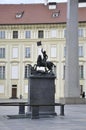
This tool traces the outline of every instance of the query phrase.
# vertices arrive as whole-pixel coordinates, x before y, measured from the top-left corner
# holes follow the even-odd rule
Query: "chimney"
[[[44,5],[46,6],[48,4],[48,0],[44,0]]]
[[[56,9],[57,4],[55,3],[57,2],[49,2],[49,8],[50,10],[55,9]]]

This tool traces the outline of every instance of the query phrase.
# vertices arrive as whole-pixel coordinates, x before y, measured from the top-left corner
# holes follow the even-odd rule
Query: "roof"
[[[56,23],[66,23],[66,18],[67,8],[67,4],[65,3],[60,3],[56,4],[57,8],[55,9],[51,9],[51,11],[48,7],[48,5],[40,4],[0,4],[0,25],[4,24],[8,25],[6,24],[39,24]],[[80,23],[82,21],[86,21],[86,17],[85,12],[86,12],[86,8],[79,8],[79,19]]]

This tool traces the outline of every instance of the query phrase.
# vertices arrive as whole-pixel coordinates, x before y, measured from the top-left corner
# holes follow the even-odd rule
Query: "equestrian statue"
[[[49,71],[47,72],[52,72],[52,70],[54,66],[55,65],[51,62],[46,60],[48,59],[48,57],[45,50],[43,50],[43,47],[41,50],[43,57],[43,59],[41,55],[38,55],[37,62],[36,68],[37,67],[44,67],[46,72]]]
[[[37,58],[37,62],[33,67],[30,65],[28,65],[30,70],[31,70],[31,74],[35,74],[40,73],[45,74],[43,73],[49,74],[53,74],[54,71],[55,73],[55,65],[52,63],[54,62],[48,61],[48,54],[47,56],[45,49],[44,51],[42,47],[41,51],[41,55],[40,53]],[[37,69],[40,68],[44,68],[44,70],[42,69]],[[41,43],[38,43],[38,47],[40,44]]]

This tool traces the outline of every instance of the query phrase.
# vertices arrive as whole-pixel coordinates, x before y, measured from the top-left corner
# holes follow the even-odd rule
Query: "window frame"
[[[66,57],[66,46],[64,46],[64,57]]]
[[[5,31],[0,31],[0,39],[5,39]]]
[[[5,58],[5,53],[6,55],[5,48],[5,47],[0,47],[0,58]]]
[[[18,31],[13,31],[13,39],[18,39]]]
[[[30,46],[26,46],[25,49],[25,58],[31,58],[31,47]],[[29,48],[29,52],[28,54],[28,50]]]
[[[44,30],[38,30],[38,38],[44,38]]]
[[[66,65],[63,65],[63,79],[65,79],[65,75],[66,69]]]
[[[5,72],[6,74],[5,70],[5,66],[0,66],[0,79],[5,79]]]
[[[57,30],[56,29],[52,29],[51,32],[51,38],[56,38],[57,36]]]
[[[31,31],[30,30],[26,30],[25,33],[25,37],[26,39],[30,39],[31,37]]]
[[[24,68],[24,77],[25,79],[28,78],[29,73],[28,70],[28,65],[25,65]]]
[[[56,45],[52,45],[50,49],[50,54],[51,58],[56,58],[57,56],[57,49]],[[54,53],[53,54],[53,52],[54,52]]]
[[[79,66],[80,78],[80,79],[84,79],[84,67],[85,66],[81,65]]]
[[[83,57],[84,55],[83,50],[83,46],[79,46],[79,57]]]
[[[84,32],[83,28],[79,28],[78,31],[78,35],[79,37],[83,37],[84,36]]]

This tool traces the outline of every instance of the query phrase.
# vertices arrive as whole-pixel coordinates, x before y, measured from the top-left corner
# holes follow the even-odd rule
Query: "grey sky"
[[[11,3],[9,4],[14,3],[12,4],[19,3],[17,4],[24,3],[44,3],[44,0],[1,0],[0,3],[1,4],[7,4]],[[66,2],[68,0],[47,0],[50,2]]]
[[[22,4],[20,3],[24,4],[35,3],[44,3],[45,0],[1,0],[0,3],[1,4]],[[67,2],[67,0],[48,0],[48,2],[59,2],[57,3],[63,2]],[[83,3],[78,6],[84,7],[82,6],[86,7],[86,3]]]

